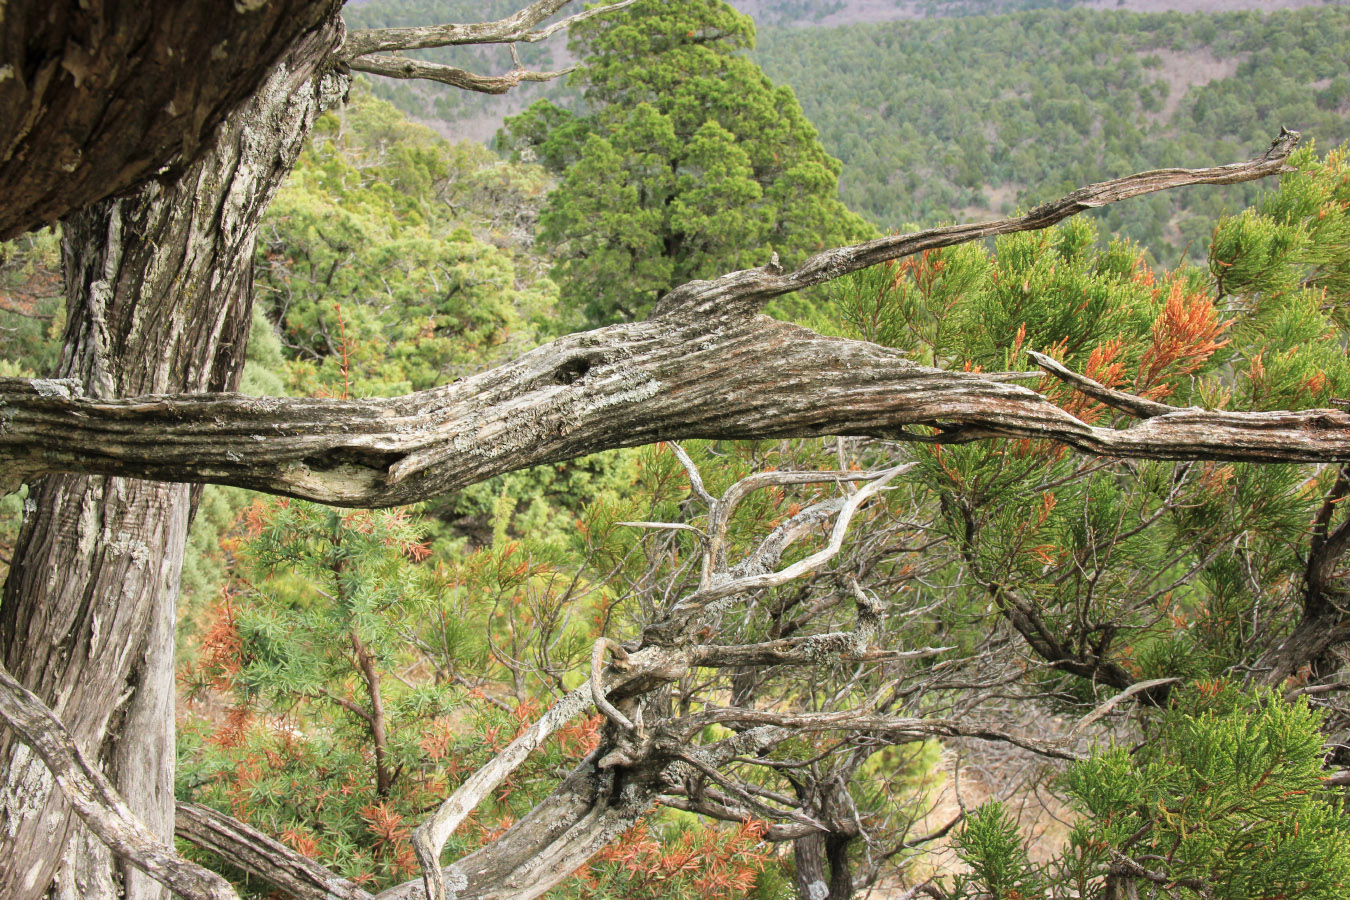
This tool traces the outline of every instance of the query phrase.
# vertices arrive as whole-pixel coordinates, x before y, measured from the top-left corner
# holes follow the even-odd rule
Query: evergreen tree
[[[870,228],[838,200],[839,162],[826,154],[790,88],[774,86],[755,63],[740,53],[754,45],[753,22],[719,0],[672,3],[642,0],[617,15],[588,21],[572,29],[572,50],[586,61],[576,77],[592,112],[580,117],[543,101],[509,122],[503,141],[519,155],[533,156],[563,176],[541,218],[541,239],[554,250],[562,300],[595,324],[638,317],[670,288],[688,280],[767,263],[774,252],[789,266],[814,250],[867,237]]]
[[[1326,787],[1322,782],[1323,716],[1310,709],[1305,697],[1292,704],[1269,692],[1245,692],[1222,682],[1206,682],[1180,693],[1136,751],[1114,746],[1070,767],[1062,781],[1078,815],[1063,855],[1039,868],[1029,860],[1016,825],[1001,804],[989,803],[977,810],[953,842],[972,874],[958,878],[951,897],[1008,900],[1037,897],[1072,897],[1101,900],[1148,896],[1149,887],[1170,897],[1227,900],[1270,897],[1328,900],[1343,897],[1350,880],[1350,825],[1342,809],[1344,789]]]

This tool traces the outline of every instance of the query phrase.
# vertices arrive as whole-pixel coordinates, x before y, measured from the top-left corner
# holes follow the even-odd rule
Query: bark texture
[[[1350,414],[1333,410],[1259,413],[1215,412],[1110,398],[1145,418],[1126,429],[1088,426],[1032,390],[987,377],[918,366],[896,351],[865,343],[829,338],[757,315],[766,301],[884,261],[1001,234],[1045,228],[1078,212],[1173,186],[1241,182],[1279,173],[1299,136],[1286,132],[1265,155],[1244,163],[1194,170],[1158,170],[1090,186],[1014,219],[894,236],[818,254],[791,274],[771,265],[680,286],[665,296],[649,320],[568,336],[489,372],[405,397],[356,401],[254,398],[233,395],[149,396],[114,402],[83,396],[80,384],[0,378],[0,461],[10,462],[10,481],[55,470],[115,474],[163,480],[226,483],[340,505],[383,506],[411,503],[517,469],[573,458],[606,449],[678,438],[771,438],[835,434],[950,442],[1002,436],[1054,439],[1090,453],[1124,457],[1253,461],[1350,461]],[[938,428],[938,437],[906,430],[915,424]]]
[[[104,774],[83,757],[70,735],[47,707],[14,680],[8,672],[0,670],[0,717],[21,735],[26,746],[36,752],[88,827],[110,848],[123,857],[131,860],[186,900],[238,900],[237,894],[222,876],[178,857],[172,846],[135,817],[127,803],[114,789]]]
[[[299,153],[325,93],[346,84],[340,77],[316,78],[317,68],[341,40],[341,23],[332,17],[303,33],[260,88],[222,125],[215,147],[171,185],[151,184],[128,198],[105,201],[63,222],[69,322],[59,374],[92,396],[109,398],[152,391],[225,391],[238,384],[251,315],[253,241],[262,213]],[[34,482],[0,609],[0,654],[15,677],[55,712],[87,756],[101,765],[141,819],[167,841],[173,833],[173,629],[182,553],[193,500],[190,487],[101,476],[60,475]],[[41,762],[8,735],[0,749],[7,775],[0,789],[0,897],[34,900],[47,892],[59,863],[56,897],[147,899],[164,896],[158,884],[118,862],[74,821]],[[205,19],[200,8],[182,14]]]
[[[151,177],[172,180],[205,152],[224,117],[249,96],[296,39],[332,15],[339,0],[271,0],[267,2],[150,0],[46,0],[15,2],[0,5],[0,197],[0,240],[55,222],[58,218],[133,187]]]
[[[1030,389],[981,376],[917,366],[896,351],[861,342],[831,338],[760,316],[701,313],[621,325],[563,338],[492,371],[440,388],[391,399],[343,400],[261,398],[222,394],[105,400],[84,397],[59,382],[0,379],[0,461],[22,470],[94,472],[164,480],[222,483],[344,506],[369,507],[414,503],[507,472],[609,449],[683,438],[757,439],[838,434],[936,442],[958,442],[1000,436],[1058,440],[1088,453],[1119,457],[1277,462],[1350,461],[1350,413],[1330,409],[1275,412],[1237,412],[1178,409],[1120,428],[1089,426]],[[937,436],[910,430],[916,425],[938,428]]]

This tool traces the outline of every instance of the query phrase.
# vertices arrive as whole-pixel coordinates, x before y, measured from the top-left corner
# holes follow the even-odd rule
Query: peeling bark
[[[206,152],[225,116],[250,96],[295,40],[335,13],[340,0],[272,0],[268,2],[148,0],[43,0],[11,3],[0,4],[0,192],[0,241],[54,222],[59,218],[156,177],[170,182]]]
[[[69,317],[59,374],[93,396],[108,398],[151,391],[207,391],[233,388],[242,369],[251,308],[253,239],[262,213],[302,148],[322,97],[322,81],[314,79],[315,67],[341,40],[341,23],[333,19],[305,33],[260,89],[223,124],[214,149],[171,186],[149,185],[129,198],[106,201],[64,221],[64,246]],[[10,671],[56,713],[86,755],[99,761],[142,821],[167,839],[173,832],[173,620],[192,494],[187,486],[102,476],[60,475],[34,483],[0,608],[0,653]],[[64,864],[56,895],[154,900],[163,890],[97,850],[72,820],[66,802],[36,770],[43,767],[6,735],[0,749],[7,773],[0,794],[0,897],[33,900],[46,894],[58,863]]]

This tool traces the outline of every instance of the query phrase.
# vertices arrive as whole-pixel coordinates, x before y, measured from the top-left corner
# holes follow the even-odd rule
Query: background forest
[[[1343,897],[1350,882],[1350,824],[1342,770],[1350,765],[1344,500],[1350,475],[1339,467],[1141,462],[1079,457],[1054,444],[1001,440],[962,445],[831,438],[648,446],[510,474],[410,509],[352,512],[210,486],[201,493],[182,580],[178,795],[252,824],[373,891],[418,874],[409,832],[439,800],[585,678],[596,637],[633,638],[697,580],[709,534],[732,560],[760,553],[769,534],[796,520],[816,544],[786,552],[784,564],[803,559],[829,535],[816,510],[835,511],[865,483],[894,479],[858,517],[838,558],[720,612],[707,628],[749,643],[857,632],[863,652],[853,661],[720,669],[680,680],[672,703],[708,717],[699,734],[709,744],[748,726],[712,715],[722,705],[825,715],[865,709],[965,723],[943,734],[808,733],[722,776],[703,772],[549,896],[561,898],[830,898],[875,888],[878,896],[993,897]],[[256,259],[257,302],[243,392],[279,396],[390,396],[450,382],[581,327],[640,317],[674,285],[908,227],[1007,215],[1091,182],[1151,167],[1224,163],[1259,153],[1284,124],[1306,138],[1281,180],[1156,194],[1051,229],[890,263],[776,304],[770,312],[820,331],[902,349],[921,364],[1008,374],[1092,423],[1123,414],[1046,376],[1034,353],[1150,403],[1241,410],[1321,408],[1350,398],[1350,158],[1350,8],[1330,3],[1274,11],[1137,13],[1034,0],[899,3],[908,18],[870,22],[864,3],[740,3],[761,25],[717,0],[643,1],[621,16],[574,26],[568,49],[524,47],[528,67],[586,62],[571,78],[497,99],[359,77],[345,104],[328,112],[265,221]],[[41,375],[54,365],[63,321],[58,236],[44,231],[0,247],[0,375]],[[492,840],[597,744],[601,716],[573,720],[469,818],[445,848],[449,860]],[[352,28],[509,13],[514,1],[367,0],[347,8]],[[7,560],[24,498],[0,500],[0,569]],[[1328,638],[1293,665],[1280,653],[1303,628]],[[426,53],[483,63],[500,50]],[[270,888],[225,869],[256,897]],[[1013,741],[978,740],[995,723]]]

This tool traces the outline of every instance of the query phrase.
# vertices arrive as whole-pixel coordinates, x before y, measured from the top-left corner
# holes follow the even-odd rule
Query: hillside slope
[[[843,160],[842,196],[850,206],[884,228],[1005,213],[1079,184],[1153,166],[1206,164],[1244,157],[1264,147],[1282,126],[1298,129],[1325,147],[1349,138],[1350,82],[1343,69],[1350,52],[1350,6],[1293,0],[925,0],[736,0],[762,22],[755,57],[774,81],[792,86],[829,152]],[[581,102],[567,84],[527,85],[505,97],[480,97],[427,84],[377,79],[374,91],[450,138],[490,141],[503,120],[544,96],[564,106]],[[1105,217],[1104,227],[1140,240],[1167,263],[1186,247],[1198,254],[1215,214],[1247,204],[1255,188],[1194,190],[1122,206]],[[516,0],[436,2],[428,0],[367,0],[347,9],[351,27],[370,27],[507,13]],[[501,48],[424,52],[436,58],[481,70],[502,71],[510,62]],[[571,62],[561,41],[525,48],[525,64],[546,69]],[[1219,7],[1248,11],[1182,13]],[[999,16],[968,15],[991,10],[1015,10]],[[1118,8],[1173,11],[1132,13]]]

